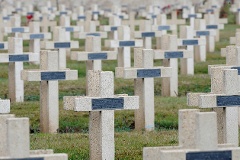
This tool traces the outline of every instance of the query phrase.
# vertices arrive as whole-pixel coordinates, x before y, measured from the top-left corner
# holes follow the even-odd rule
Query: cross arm
[[[193,38],[191,39],[178,39],[177,45],[180,46],[186,46],[190,45],[194,46],[198,45],[196,46],[205,45],[206,45],[206,40],[203,38]]]
[[[106,40],[105,42],[105,46],[108,47],[112,48],[121,47],[142,47],[143,45],[143,40]]]
[[[41,43],[41,48],[49,49],[53,49],[68,48],[79,48],[79,42],[77,41],[61,42],[60,42],[46,41],[48,42],[44,41],[42,42]]]
[[[117,78],[131,79],[144,78],[158,78],[167,77],[171,77],[172,73],[172,68],[170,67],[155,67],[147,69],[143,68],[130,68],[116,67],[115,72]]]
[[[83,61],[92,60],[116,60],[117,58],[117,52],[113,51],[102,51],[100,52],[71,52],[71,60]]]
[[[162,36],[162,32],[158,31],[142,32],[144,31],[135,31],[134,34],[135,38],[139,38],[152,37],[161,37]]]
[[[64,108],[65,110],[84,111],[93,111],[110,110],[114,110],[133,109],[138,109],[139,107],[139,97],[137,96],[115,96],[111,98],[95,97],[80,97],[71,96],[73,97],[67,96],[65,96],[64,99]]]
[[[22,80],[31,81],[43,81],[60,80],[77,80],[78,78],[78,71],[76,70],[65,70],[55,71],[33,70],[23,70],[21,73],[21,78]]]
[[[198,14],[185,14],[181,15],[184,16],[182,17],[186,19],[187,18],[202,18],[202,14],[200,13],[196,13]]]
[[[4,30],[5,33],[20,33],[29,32],[29,27],[5,27]]]
[[[52,38],[52,34],[50,33],[23,33],[19,34],[19,37],[24,39],[22,40],[26,40],[41,39],[51,39]]]
[[[118,26],[109,26],[105,25],[107,26],[100,26],[100,31],[108,32],[113,31],[117,31]]]
[[[174,51],[168,50],[154,50],[154,59],[163,59],[178,58],[192,58],[193,56],[193,52],[188,50],[178,50]]]
[[[48,160],[55,159],[62,160],[66,160],[68,159],[68,155],[63,153],[56,153],[54,154],[45,154],[31,155],[30,156],[29,160],[34,160],[36,157],[36,160]],[[25,159],[28,160],[28,158]],[[40,159],[41,158],[43,159]]]
[[[77,32],[75,33],[74,34],[74,38],[84,39],[88,36],[100,36],[102,38],[107,38],[107,32]]]
[[[38,57],[39,53],[25,53],[23,54],[0,54],[0,62],[2,63],[17,62],[31,62],[38,61],[39,55]]]
[[[199,36],[197,37],[202,36],[216,36],[216,31],[214,30],[195,30],[194,32],[194,36]]]
[[[64,28],[66,32],[83,32],[84,29],[83,26],[70,26],[68,27],[62,27]]]
[[[172,30],[176,30],[177,29],[176,25],[153,25],[152,28],[153,31],[163,31],[166,30],[164,31]]]

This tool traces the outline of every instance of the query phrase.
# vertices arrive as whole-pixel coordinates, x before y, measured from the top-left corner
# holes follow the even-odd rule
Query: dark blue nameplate
[[[4,19],[2,20],[7,20],[11,19],[7,16],[2,18]]]
[[[92,99],[92,110],[108,110],[123,109],[124,105],[124,99],[122,98],[103,98],[99,99]]]
[[[111,31],[117,31],[117,28],[119,27],[113,26],[115,27],[111,27]]]
[[[65,31],[68,32],[73,32],[74,30],[74,28],[72,27],[65,27]]]
[[[240,8],[236,10],[238,11],[236,12],[240,12]]]
[[[209,36],[210,34],[210,32],[208,31],[197,31],[196,34],[196,36],[199,36],[197,37],[202,36]]]
[[[142,35],[142,37],[155,37],[155,32],[143,32]]]
[[[207,25],[206,28],[209,29],[218,29],[218,25]]]
[[[12,28],[12,33],[14,33],[18,32],[23,33],[24,32],[24,28],[18,27],[16,28]]]
[[[99,11],[93,11],[92,14],[96,14],[99,15]]]
[[[44,34],[30,34],[30,39],[44,39]]]
[[[53,8],[51,7],[47,9],[50,11],[53,11]]]
[[[64,72],[41,72],[41,80],[65,80],[66,78],[66,73]]]
[[[22,11],[22,9],[21,8],[17,8],[16,11]]]
[[[9,55],[9,62],[20,62],[29,61],[29,55],[22,55],[24,54],[19,55],[15,54],[17,55]]]
[[[135,41],[120,41],[119,44],[120,47],[128,47],[135,46]]]
[[[232,96],[219,96],[215,97],[217,98],[217,106],[240,106],[240,95],[234,95]]]
[[[188,152],[186,155],[186,160],[232,160],[232,152],[230,151],[207,151],[205,152]]]
[[[217,8],[217,6],[215,5],[213,5],[212,8]]]
[[[207,9],[206,12],[207,13],[213,12],[215,10],[211,9]]]
[[[100,33],[87,33],[89,34],[85,34],[88,36],[100,36]]]
[[[237,69],[238,71],[238,75],[240,75],[240,67],[233,67],[230,69]]]
[[[196,18],[198,16],[195,14],[190,14],[189,13],[188,18]]]
[[[86,17],[84,16],[78,16],[78,20],[84,19],[84,21]]]
[[[58,42],[54,43],[54,48],[70,48],[71,44],[70,42]]]
[[[62,11],[61,13],[60,11],[60,15],[66,15],[68,13],[66,11]]]
[[[170,30],[170,26],[158,26],[158,30],[160,31],[165,30]]]
[[[28,12],[27,15],[33,15],[35,13],[31,12]]]
[[[89,53],[88,56],[88,60],[98,60],[107,59],[107,53]]]
[[[183,40],[183,46],[192,45],[198,45],[198,40]]]
[[[119,15],[119,18],[121,19],[125,18],[121,15]]]
[[[153,18],[151,19],[154,19],[158,17],[155,15],[150,16]]]
[[[176,58],[183,58],[183,52],[182,51],[178,51],[170,52],[172,51],[167,51],[164,53],[164,57],[167,59]]]
[[[159,69],[141,69],[137,70],[137,77],[140,78],[147,78],[156,77],[160,77],[161,75],[161,70]]]
[[[182,9],[188,9],[188,6],[183,6]]]
[[[39,17],[39,20],[42,21],[43,17],[41,17],[43,16]]]
[[[4,43],[0,43],[0,49],[4,49]]]

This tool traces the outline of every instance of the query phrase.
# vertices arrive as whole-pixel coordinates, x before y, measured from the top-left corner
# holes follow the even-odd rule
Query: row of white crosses
[[[0,141],[0,159],[9,160],[15,159],[34,160],[32,159],[41,160],[67,160],[69,155],[60,153],[56,154],[53,153],[53,150],[30,150],[30,142],[29,119],[27,118],[16,118],[14,114],[9,114],[10,112],[10,100],[4,100],[0,99],[0,124],[1,128],[0,133],[1,138]]]

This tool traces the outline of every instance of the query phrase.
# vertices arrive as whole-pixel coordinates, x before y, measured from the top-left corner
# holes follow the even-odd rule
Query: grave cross
[[[15,14],[12,18],[11,16],[10,22],[11,20],[11,27],[5,27],[4,30],[5,33],[9,33],[14,34],[12,35],[16,37],[19,35],[16,33],[20,33],[29,32],[29,27],[21,27],[21,21],[20,16],[16,15]]]
[[[77,10],[76,12],[78,13],[73,13],[72,16],[72,20],[78,21],[82,22],[86,20],[86,17],[84,13],[84,7],[83,6],[79,6],[78,5]]]
[[[109,25],[101,26],[100,25],[100,30],[105,32],[109,32],[109,39],[117,40],[118,38],[118,34],[117,30],[120,25],[121,27],[121,19],[115,16],[110,16],[109,19]]]
[[[236,47],[240,46],[240,40],[239,42],[240,38],[240,30],[238,29],[237,28],[235,35],[235,37],[230,37],[230,44],[234,44]],[[227,46],[226,48],[221,48],[221,56],[226,57],[227,52],[227,48],[226,50]]]
[[[156,78],[171,77],[172,73],[172,69],[169,67],[153,67],[153,63],[154,51],[151,49],[134,48],[134,68],[129,68],[117,67],[115,72],[117,78],[132,79],[134,79],[134,91],[136,96],[139,96],[140,104],[139,109],[135,111],[135,129],[140,130],[144,129],[148,131],[152,131],[155,127],[154,122],[155,117],[154,114],[154,78]]]
[[[143,160],[153,160],[157,159],[162,160],[205,160],[209,159],[214,160],[225,159],[238,160],[240,155],[240,148],[234,146],[230,144],[223,144],[219,145],[217,139],[217,122],[216,124],[217,118],[216,113],[212,112],[201,112],[197,109],[191,109],[186,110],[179,110],[179,127],[178,131],[179,135],[179,146],[163,147],[143,147]]]
[[[152,30],[151,26],[152,28],[151,21],[149,20],[142,20],[141,23],[140,27],[140,31],[135,31],[134,37],[136,38],[140,38],[143,39],[143,45],[144,43],[143,47],[146,49],[151,49],[152,47],[152,38],[155,37],[161,37],[162,35],[161,31],[152,31]]]
[[[196,18],[202,18],[202,14],[198,13],[199,14],[195,13],[195,7],[191,7],[190,9],[190,13],[183,13],[183,18],[186,19],[190,19],[190,26],[193,27],[194,27],[194,23],[196,22],[194,22]]]
[[[180,39],[178,39],[178,46],[184,46],[188,49],[187,50],[194,52],[194,46],[206,46],[206,39],[204,38],[193,38],[193,28],[190,26],[180,26]],[[193,75],[194,73],[194,57],[186,59],[181,59],[181,74]],[[192,54],[196,57],[202,57],[197,59],[206,60],[206,55],[202,55],[201,51],[200,54],[200,55],[195,56],[195,54]],[[206,53],[206,48],[202,48],[203,53]]]
[[[18,36],[24,39],[22,40],[30,40],[29,45],[29,51],[35,53],[40,53],[40,40],[47,39],[51,39],[52,37],[51,33],[40,33],[40,22],[31,22],[29,23],[30,33],[23,33]],[[39,64],[40,60],[39,55],[37,63],[35,64]]]
[[[178,19],[177,15],[177,11],[175,10],[176,11],[172,11],[171,14],[171,19],[169,19],[167,20],[167,24],[172,25],[181,25],[186,24],[186,20],[184,19]]]
[[[212,93],[207,94],[199,93],[188,93],[188,106],[198,106],[201,108],[217,108],[216,112],[218,113],[218,133],[219,143],[230,143],[234,145],[234,146],[238,146],[238,108],[240,105],[240,97],[238,94],[238,87],[236,87],[238,84],[238,70],[228,66],[220,66],[216,67],[211,67],[211,89]]]
[[[134,12],[130,12],[129,15],[129,20],[122,20],[122,25],[128,25],[130,28],[131,38],[134,38],[134,35],[135,27],[140,25],[140,20],[136,20],[135,17],[136,13]]]
[[[141,40],[131,40],[130,37],[130,28],[127,26],[122,26],[118,27],[118,35],[120,40],[106,40],[105,42],[105,46],[107,47],[114,48],[118,48],[118,67],[131,67],[131,56],[130,47],[142,47],[143,45],[143,41]]]
[[[216,32],[217,31],[213,30],[206,29],[206,20],[204,19],[196,19],[195,21],[194,32],[194,36],[197,37],[205,37],[206,39],[206,50],[208,50],[210,52],[214,52],[215,50],[215,40]],[[205,59],[205,57],[200,58],[202,57],[200,56],[199,58],[197,55],[202,55],[200,54],[204,55],[204,50],[201,50],[200,47],[205,47],[203,46],[197,46],[195,47],[200,49],[194,49],[196,50],[194,51],[199,53],[196,53],[196,59],[194,60],[199,61],[204,61]]]
[[[60,16],[65,15],[70,15],[72,12],[68,10],[66,10],[66,8],[64,4],[60,4],[62,5],[59,5],[59,11],[56,12],[56,14]]]
[[[45,33],[49,32],[49,28],[50,26],[52,32],[53,29],[52,28],[56,26],[57,26],[57,25],[56,21],[50,21],[49,18],[48,14],[43,14],[41,24],[40,22],[41,32]]]
[[[90,160],[101,159],[115,159],[114,134],[114,110],[138,109],[139,105],[139,100],[137,96],[114,96],[114,77],[113,72],[93,71],[92,70],[88,72],[88,97],[64,97],[64,109],[69,110],[73,110],[77,112],[84,111],[89,111],[89,115],[90,119],[89,124],[90,153]]]
[[[154,51],[154,59],[163,59],[163,65],[166,67],[172,67],[172,72],[171,77],[163,78],[162,83],[162,95],[165,96],[177,96],[178,94],[178,59],[183,59],[192,58],[193,56],[193,52],[188,50],[179,50],[176,45],[177,41],[177,36],[175,35],[163,35],[161,41],[161,43],[162,49]]]
[[[20,77],[21,75],[21,70],[23,70],[23,62],[33,62],[38,60],[38,54],[40,53],[23,53],[23,42],[22,38],[10,37],[8,39],[8,54],[0,54],[0,63],[9,63],[8,73],[9,87],[9,97],[12,103],[13,102],[23,102],[24,100],[24,84]],[[4,47],[6,45],[5,43]]]
[[[1,127],[0,134],[2,138],[0,140],[0,159],[3,160],[35,160],[67,160],[68,158],[67,154],[63,154],[59,153],[58,154],[54,154],[52,150],[30,150],[30,144],[29,123],[29,119],[27,118],[17,118],[12,114],[0,114],[0,123]],[[10,103],[8,100],[8,106],[10,109]],[[1,104],[0,102],[0,106],[1,108]]]
[[[77,78],[77,70],[61,69],[59,65],[60,65],[58,60],[59,58],[59,53],[56,51],[41,51],[40,56],[40,70],[23,70],[22,73],[22,79],[26,81],[40,81],[40,126],[41,132],[46,133],[56,133],[59,127],[59,102],[58,91],[59,93],[58,85],[58,81],[61,80],[76,80]]]
[[[237,4],[232,5],[232,7],[230,9],[231,11],[236,13],[236,24],[238,24],[239,26],[240,22],[240,2],[235,3]]]
[[[50,41],[42,42],[41,44],[41,48],[48,49],[58,49],[59,51],[59,68],[62,69],[66,69],[66,49],[79,48],[79,44],[78,41],[70,41],[66,40],[66,36],[65,32],[66,32],[64,28],[60,27],[55,27],[53,36],[54,34],[53,40],[55,41]]]

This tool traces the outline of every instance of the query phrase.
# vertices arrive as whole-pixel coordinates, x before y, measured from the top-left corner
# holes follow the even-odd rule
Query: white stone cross
[[[180,26],[180,39],[178,39],[178,46],[186,46],[187,48],[187,50],[194,52],[194,46],[206,46],[206,39],[204,38],[193,38],[193,28],[190,26]],[[194,75],[194,57],[186,59],[181,59],[181,74],[190,75]],[[206,55],[203,54],[206,53],[206,48],[204,48],[202,49],[203,53],[200,52],[200,55],[196,56],[197,57],[202,57],[197,59],[201,59],[203,62],[206,58]],[[195,57],[195,54],[194,55]]]
[[[77,41],[72,41],[66,40],[66,36],[65,32],[66,32],[64,28],[60,27],[55,27],[53,36],[54,34],[53,40],[55,41],[46,41],[41,43],[41,48],[48,49],[58,49],[59,51],[59,68],[62,69],[66,69],[66,55],[67,57],[66,49],[79,48],[79,42]]]
[[[56,133],[59,127],[59,96],[58,81],[63,80],[76,80],[78,75],[77,70],[62,69],[58,66],[60,65],[58,60],[59,58],[59,53],[56,51],[41,51],[40,56],[40,70],[23,70],[22,73],[22,79],[26,81],[40,81],[40,116],[40,128],[41,132],[46,133]]]
[[[238,29],[236,29],[235,37],[230,37],[230,44],[237,46],[236,47],[240,46],[240,40],[239,42],[240,38],[240,30]],[[227,52],[227,48],[226,50],[227,46],[226,48],[221,48],[221,55],[222,57],[226,57]]]
[[[29,119],[27,118],[17,118],[12,114],[0,114],[0,123],[1,127],[0,134],[1,137],[0,142],[0,159],[3,160],[18,160],[22,159],[27,160],[65,160],[69,159],[67,154],[59,153],[55,154],[54,155],[53,150],[30,150],[30,144],[29,123]],[[0,106],[1,108],[1,103]]]
[[[40,55],[40,44],[40,40],[44,40],[51,39],[52,37],[51,33],[45,32],[47,33],[40,33],[40,22],[30,22],[29,25],[30,31],[29,33],[25,33],[19,34],[19,38],[20,37],[24,40],[30,40],[29,45],[29,51],[35,53],[39,53],[38,55]],[[37,60],[36,64],[39,64],[40,60],[40,57],[38,57],[38,62]]]
[[[118,27],[118,32],[119,40],[106,40],[105,42],[105,46],[107,47],[114,48],[118,48],[118,67],[131,67],[131,53],[130,51],[131,47],[142,47],[143,45],[143,41],[139,39],[140,40],[131,40],[130,37],[130,28],[127,26],[122,26]]]
[[[240,22],[240,2],[235,3],[237,4],[232,5],[232,7],[230,9],[231,11],[236,13],[236,24],[238,24],[239,26]]]
[[[121,19],[119,17],[115,16],[110,16],[109,19],[109,25],[100,26],[100,30],[105,32],[109,32],[109,39],[118,40],[118,34],[117,30],[120,25],[121,27]]]
[[[177,96],[178,94],[178,59],[184,59],[193,58],[193,52],[188,50],[179,50],[176,45],[177,43],[177,36],[175,35],[163,35],[161,39],[161,43],[162,49],[154,51],[154,59],[163,59],[163,65],[166,67],[170,67],[172,68],[172,72],[171,77],[165,78],[163,78],[162,83],[162,95],[165,96]]]
[[[177,11],[175,10],[171,12],[171,19],[167,19],[167,24],[172,25],[181,25],[186,24],[186,20],[184,19],[178,19],[177,15]]]
[[[179,110],[179,127],[178,131],[179,135],[179,146],[149,147],[143,147],[143,160],[156,160],[154,159],[165,160],[214,160],[224,159],[238,160],[240,156],[240,148],[236,147],[231,144],[218,144],[217,125],[217,118],[216,113],[212,112],[201,112],[197,109],[188,109],[184,110]]]
[[[185,19],[190,19],[190,26],[194,27],[194,24],[195,22],[194,23],[195,19],[199,18],[197,19],[202,18],[202,14],[200,13],[195,13],[195,7],[191,7],[190,9],[190,13],[183,13],[182,17]]]
[[[23,102],[24,100],[24,84],[22,80],[21,79],[21,70],[23,70],[23,62],[31,62],[38,61],[38,54],[40,53],[23,53],[23,42],[22,38],[10,37],[8,39],[8,43],[5,43],[4,46],[7,45],[8,45],[8,54],[0,54],[0,63],[9,63],[8,73],[9,89],[9,97],[12,103],[13,102]]]
[[[78,6],[77,9],[77,13],[73,13],[72,16],[72,20],[77,21],[81,21],[82,22],[86,20],[86,17],[84,13],[84,7],[82,6]]]
[[[215,50],[215,42],[216,30],[214,30],[206,29],[206,20],[204,19],[196,19],[195,21],[194,32],[194,36],[197,37],[205,37],[206,39],[206,50],[210,52],[214,52]],[[205,59],[205,57],[201,58],[201,57],[196,56],[196,61],[204,61]],[[198,55],[199,55],[204,52],[199,48],[199,49],[194,51],[199,52],[195,54]],[[204,47],[202,46],[196,46],[197,48],[199,47]]]
[[[47,14],[43,14],[41,24],[40,22],[41,32],[45,33],[49,32],[49,28],[50,26],[52,32],[53,31],[52,27],[53,29],[56,25],[57,27],[57,22],[55,21],[50,21],[49,19],[49,15]]]
[[[70,10],[66,10],[66,6],[64,4],[60,4],[59,7],[59,11],[56,12],[56,14],[60,16],[65,15],[70,15],[72,12]]]
[[[130,28],[131,38],[134,38],[134,35],[135,27],[140,25],[140,20],[136,20],[135,18],[136,12],[133,12],[133,11],[129,13],[129,20],[122,20],[122,25],[128,25]]]
[[[13,15],[15,16],[11,17],[10,22],[11,20],[11,27],[6,27],[4,28],[4,32],[9,34],[10,33],[14,35],[16,37],[19,35],[16,33],[22,33],[29,32],[29,27],[21,27],[21,19],[19,18],[22,18],[18,15]]]
[[[233,68],[229,66],[220,66],[216,67],[211,67],[211,93],[207,94],[208,93],[188,93],[188,106],[198,106],[201,108],[217,108],[216,112],[218,113],[218,133],[219,143],[230,143],[235,145],[233,146],[238,146],[238,141],[239,143],[238,137],[239,133],[238,128],[238,108],[240,105],[239,87],[235,87],[238,85],[238,70]]]
[[[134,48],[134,68],[129,68],[117,67],[115,71],[116,77],[119,78],[130,79],[134,79],[134,92],[136,96],[139,96],[140,104],[139,109],[135,111],[135,128],[136,130],[140,130],[145,129],[146,131],[150,131],[154,130],[155,127],[154,122],[155,117],[154,114],[154,78],[158,78],[171,77],[172,73],[172,69],[169,67],[155,67],[153,66],[154,56],[154,51],[151,49]]]
[[[93,71],[88,71],[88,97],[64,97],[64,109],[69,110],[73,110],[77,112],[84,111],[89,111],[89,115],[90,119],[89,124],[90,153],[90,160],[101,159],[115,159],[114,130],[114,110],[139,109],[139,98],[136,96],[118,96],[114,95],[114,77],[113,72]]]
[[[155,37],[160,37],[162,36],[162,32],[160,31],[152,31],[152,25],[150,20],[142,20],[141,23],[140,27],[140,31],[135,31],[134,36],[135,38],[139,38],[143,39],[143,47],[146,49],[152,49],[152,38]]]

